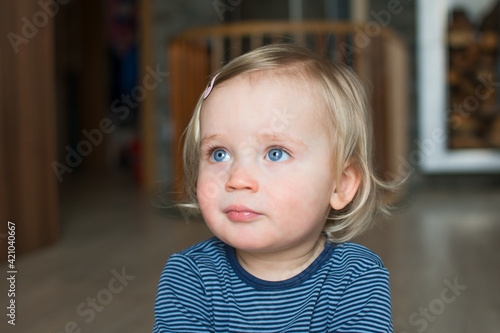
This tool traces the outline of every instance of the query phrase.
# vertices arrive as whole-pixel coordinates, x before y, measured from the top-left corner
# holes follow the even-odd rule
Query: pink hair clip
[[[210,83],[206,88],[203,94],[203,99],[206,99],[212,90],[213,88],[214,82],[217,77],[220,73],[219,73],[213,77]]]

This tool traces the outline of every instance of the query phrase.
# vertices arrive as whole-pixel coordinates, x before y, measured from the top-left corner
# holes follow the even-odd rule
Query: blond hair
[[[354,198],[344,209],[337,211],[332,208],[325,222],[324,233],[331,242],[343,242],[348,241],[359,235],[369,227],[376,216],[389,214],[390,208],[386,199],[387,195],[395,189],[395,185],[381,180],[375,175],[372,164],[372,149],[371,114],[365,90],[354,72],[346,65],[332,62],[322,58],[305,48],[294,44],[272,44],[261,47],[232,60],[211,77],[214,87],[233,78],[260,73],[283,76],[294,76],[306,81],[322,100],[328,120],[332,142],[332,169],[336,174],[334,178],[338,182],[346,166],[351,164],[361,176],[361,183]],[[204,99],[201,95],[185,133],[184,152],[184,186],[187,202],[180,205],[182,208],[199,211],[196,188],[198,175],[200,148],[200,113]]]

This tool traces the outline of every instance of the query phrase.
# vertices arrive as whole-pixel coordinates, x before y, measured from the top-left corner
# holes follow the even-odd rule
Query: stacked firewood
[[[448,73],[449,95],[449,110],[448,114],[449,134],[449,148],[455,149],[500,147],[500,90],[500,51],[499,27],[500,9],[497,5],[479,26],[475,26],[469,19],[465,11],[456,10],[451,14],[448,36],[449,69]]]

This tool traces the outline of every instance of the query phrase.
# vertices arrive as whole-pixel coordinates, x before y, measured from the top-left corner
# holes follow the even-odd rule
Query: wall
[[[54,66],[53,43],[53,23],[35,2],[26,0],[0,2],[0,34],[2,38],[0,44],[0,247],[0,259],[7,258],[7,233],[8,221],[15,223],[15,239],[9,238],[17,256],[56,241],[59,235],[58,216],[57,181],[50,164],[56,159]]]

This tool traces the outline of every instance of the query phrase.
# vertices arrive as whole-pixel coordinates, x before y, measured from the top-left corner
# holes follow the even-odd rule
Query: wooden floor
[[[210,233],[201,221],[184,218],[172,209],[160,210],[153,208],[153,202],[135,189],[134,185],[120,177],[67,179],[61,186],[61,209],[62,237],[60,243],[17,259],[17,315],[15,327],[8,325],[5,314],[1,315],[0,332],[46,333],[73,332],[110,333],[127,332],[151,332],[154,318],[153,309],[157,282],[163,266],[169,255],[208,237]],[[486,332],[500,332],[500,189],[492,186],[468,188],[438,186],[432,188],[426,187],[410,191],[404,203],[406,207],[392,219],[363,236],[359,241],[379,254],[390,271],[395,332],[477,333]],[[6,278],[0,279],[1,308],[6,311]],[[7,272],[6,264],[1,264],[0,271]]]

